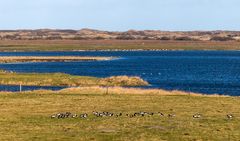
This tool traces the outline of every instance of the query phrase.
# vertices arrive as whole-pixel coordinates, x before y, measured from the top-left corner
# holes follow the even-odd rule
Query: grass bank
[[[147,40],[0,40],[0,51],[67,51],[90,50],[240,50],[240,41],[169,41]]]
[[[112,57],[87,57],[71,56],[1,56],[0,59],[0,63],[11,63],[28,62],[64,62],[81,61],[97,61],[110,60],[114,58]]]
[[[1,70],[3,71],[0,71],[0,84],[3,85],[16,85],[35,86],[69,86],[73,87],[78,86],[144,86],[148,85],[148,83],[140,78],[138,77],[118,76],[116,76],[105,78],[90,77],[84,76],[78,76],[61,73],[18,73],[5,71]]]
[[[73,141],[86,140],[98,140],[102,141],[113,140],[178,140],[239,140],[240,136],[240,115],[239,106],[240,104],[239,97],[213,96],[190,95],[187,93],[172,91],[174,92],[161,91],[157,94],[153,93],[140,93],[125,89],[129,93],[121,94],[116,94],[110,90],[109,94],[103,94],[80,89],[67,89],[59,92],[45,91],[41,91],[18,93],[0,93],[0,124],[1,122],[0,131],[1,135],[0,140],[69,140]],[[77,118],[60,119],[50,118],[51,115],[60,112],[70,112],[78,114],[83,113],[88,113],[89,117],[85,119]],[[160,116],[156,115],[152,116],[136,117],[131,118],[124,115],[140,111],[157,112],[162,112],[166,116]],[[91,115],[92,111],[107,111],[115,113],[123,113],[123,117],[106,117],[98,118]],[[201,113],[202,117],[197,119],[192,116],[197,113]],[[233,118],[228,120],[227,115],[232,114]],[[167,114],[174,114],[176,117],[168,117]]]

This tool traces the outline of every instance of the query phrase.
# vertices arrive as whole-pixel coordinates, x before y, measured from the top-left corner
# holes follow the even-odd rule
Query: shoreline
[[[126,51],[124,50],[133,51],[142,50],[146,51],[153,50],[151,51],[172,50],[240,50],[240,41],[172,41],[150,40],[0,40],[0,51],[9,52],[21,52],[26,51],[24,52],[39,51]]]
[[[114,59],[116,57],[88,57],[70,56],[2,56],[4,57],[0,57],[0,63],[14,63],[31,62],[66,62],[83,61],[105,61]]]
[[[113,51],[120,52],[130,52],[145,51],[153,51],[151,52],[158,51],[156,52],[161,51],[240,51],[240,50],[224,50],[208,49],[201,49],[197,50],[199,49],[193,50],[177,49],[108,49],[104,50],[80,50],[64,51],[50,51],[53,52],[115,52]],[[49,52],[47,51],[39,51],[42,52]]]
[[[4,70],[0,70],[0,85],[14,85],[31,86],[65,86],[69,87],[88,86],[146,86],[150,84],[146,81],[145,81],[139,77],[121,76],[115,76],[102,78],[96,77],[84,76],[72,75],[61,73],[21,73],[9,72]]]
[[[102,86],[83,86],[81,87],[62,87],[63,88],[57,90],[43,89],[30,90],[20,91],[0,91],[0,94],[7,93],[11,93],[13,94],[20,93],[24,94],[29,93],[36,93],[41,92],[47,94],[45,93],[63,94],[65,93],[77,95],[82,94],[97,94],[102,95],[106,94],[125,95],[147,95],[152,96],[150,95],[167,96],[189,96],[208,97],[231,97],[236,98],[240,96],[223,95],[219,94],[208,94],[192,92],[183,91],[175,90],[169,90],[154,88],[149,89],[141,88],[128,87],[114,86],[110,86],[106,87]],[[32,87],[60,87],[62,86],[29,86]],[[17,85],[4,85],[7,86],[19,86]],[[25,86],[24,84],[23,88]]]
[[[11,51],[5,50],[7,51],[0,51],[4,53],[25,52],[31,52],[29,53],[34,52],[139,52],[137,51],[142,52],[140,51],[145,52],[149,52],[147,51],[156,52],[165,52],[169,51],[167,52],[176,51],[217,51],[215,52],[220,51],[232,52],[235,51],[240,51],[240,50],[229,49],[227,50],[210,49],[197,49],[193,50],[183,49],[105,49],[101,50],[52,50],[54,51],[49,50],[33,51],[23,51],[19,50]],[[117,58],[118,57],[111,57],[113,58],[109,59],[110,60]]]

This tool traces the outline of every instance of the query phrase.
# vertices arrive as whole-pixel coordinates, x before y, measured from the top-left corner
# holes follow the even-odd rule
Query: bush
[[[231,37],[224,37],[217,36],[213,37],[209,40],[214,41],[226,41],[235,40]]]
[[[184,41],[192,41],[193,39],[189,37],[185,36],[181,37],[176,37],[175,40]]]
[[[171,38],[169,37],[164,37],[166,36],[162,37],[161,36],[160,40],[171,40]]]
[[[121,40],[135,40],[135,37],[128,35],[123,36],[125,35],[123,35],[121,36],[116,37],[116,39]]]

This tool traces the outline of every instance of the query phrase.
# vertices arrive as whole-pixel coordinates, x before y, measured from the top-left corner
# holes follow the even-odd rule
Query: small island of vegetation
[[[97,61],[110,60],[114,58],[112,57],[87,57],[71,56],[1,56],[0,59],[0,63],[11,63],[28,62],[64,62],[81,61]]]
[[[9,72],[4,70],[0,70],[0,84],[3,85],[16,85],[35,86],[66,86],[70,87],[83,86],[146,86],[150,84],[139,77],[118,76],[115,76],[106,78],[102,78],[83,76],[78,76],[61,73],[21,73]]]

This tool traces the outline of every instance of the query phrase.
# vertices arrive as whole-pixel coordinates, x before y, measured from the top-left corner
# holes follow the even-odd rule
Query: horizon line
[[[41,30],[71,30],[75,31],[86,30],[94,30],[98,31],[115,32],[120,32],[137,31],[153,31],[170,32],[240,32],[240,30],[229,30],[225,29],[227,30],[222,29],[210,30],[169,30],[153,29],[142,29],[144,30],[139,29],[135,29],[121,30],[106,30],[102,29],[88,28],[81,28],[77,29],[71,28],[21,28],[17,29],[0,29],[0,32],[5,31],[25,31],[30,30],[34,31]]]

